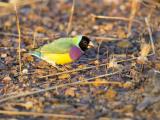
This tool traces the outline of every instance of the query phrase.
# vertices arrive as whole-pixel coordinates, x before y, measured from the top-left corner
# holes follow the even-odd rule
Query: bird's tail
[[[30,52],[30,54],[36,57],[41,58],[42,58],[42,53],[38,51],[34,51]]]

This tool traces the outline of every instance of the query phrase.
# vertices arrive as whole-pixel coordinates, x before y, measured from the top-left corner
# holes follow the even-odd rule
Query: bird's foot
[[[56,69],[61,71],[61,68],[58,67],[55,62],[53,62],[49,64],[53,65],[52,66],[56,68]]]
[[[62,69],[58,67],[55,62],[47,60],[48,63],[58,70],[60,70]]]

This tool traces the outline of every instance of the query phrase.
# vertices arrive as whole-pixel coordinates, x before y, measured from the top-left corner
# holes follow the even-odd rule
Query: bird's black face
[[[88,37],[84,36],[82,36],[82,38],[79,44],[79,48],[80,47],[82,51],[86,51],[88,48],[90,41],[90,39]]]

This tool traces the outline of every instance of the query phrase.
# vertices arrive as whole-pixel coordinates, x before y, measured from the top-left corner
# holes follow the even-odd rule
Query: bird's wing
[[[73,46],[72,42],[72,38],[61,38],[57,40],[56,40],[51,43],[47,44],[36,50],[37,51],[43,53],[51,53],[60,54],[69,52],[71,47]]]

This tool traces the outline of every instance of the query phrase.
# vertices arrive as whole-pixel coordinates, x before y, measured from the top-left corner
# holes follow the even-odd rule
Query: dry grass
[[[16,3],[14,6],[16,15],[16,22],[18,34],[18,51],[19,65],[19,74],[20,72],[19,80],[22,81],[22,69],[21,56],[21,32],[19,20],[17,9]]]
[[[153,54],[157,53],[155,51],[154,41],[152,35],[152,33],[149,22],[147,18],[145,18],[145,23],[146,21],[147,28],[149,35],[152,48]]]
[[[72,21],[75,8],[75,0],[73,0],[72,4],[71,13],[68,24],[67,30],[67,34],[68,36],[72,28]]]
[[[0,110],[0,114],[8,115],[12,115],[13,117],[13,115],[18,116],[16,115],[27,116],[38,116],[49,117],[63,119],[86,119],[82,116],[70,115],[59,114],[45,113],[31,112],[24,112],[20,111],[22,112],[18,111],[10,111]]]
[[[117,17],[113,16],[108,16],[96,15],[92,14],[92,17],[97,19],[101,19],[114,20],[118,20],[125,21],[129,22],[131,20],[129,18],[123,17],[119,17],[115,16]],[[141,24],[141,22],[135,19],[134,18],[133,22]]]
[[[132,0],[131,9],[130,18],[129,16],[128,30],[128,36],[132,35],[131,34],[132,25],[135,18],[137,12],[139,8],[140,2],[139,0]]]

